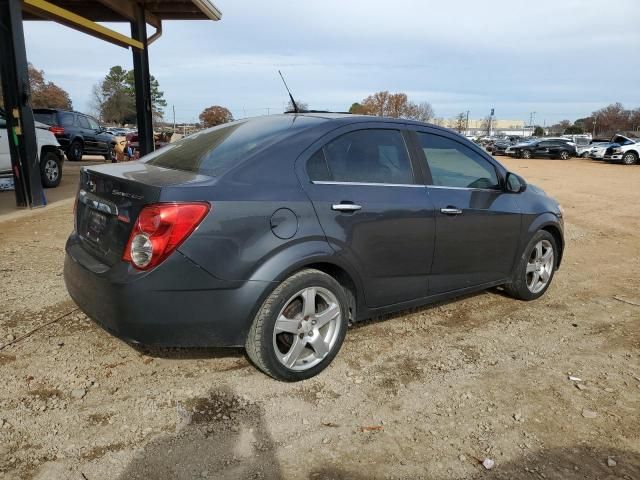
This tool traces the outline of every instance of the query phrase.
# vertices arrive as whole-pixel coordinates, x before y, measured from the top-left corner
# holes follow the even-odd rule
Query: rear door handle
[[[356,204],[348,203],[342,203],[338,204],[333,204],[332,206],[332,210],[336,211],[345,212],[354,212],[359,210],[363,207],[361,206]]]
[[[442,214],[454,216],[454,215],[458,215],[462,214],[462,210],[454,207],[449,207],[445,208],[441,208],[440,211]]]

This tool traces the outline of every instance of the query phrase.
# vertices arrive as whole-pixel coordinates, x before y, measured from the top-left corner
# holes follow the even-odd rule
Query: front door
[[[428,291],[428,275],[432,260],[435,222],[433,206],[426,200],[425,186],[417,181],[402,131],[396,123],[392,128],[347,127],[324,141],[316,142],[297,163],[298,174],[307,193],[312,201],[325,235],[333,249],[359,272],[364,286],[367,307],[380,307],[424,297]]]
[[[515,195],[504,191],[500,174],[494,163],[480,153],[458,141],[454,136],[441,132],[417,131],[418,142],[424,155],[427,176],[432,176],[427,189],[430,202],[434,205],[436,214],[436,241],[430,280],[430,294],[437,294],[498,281],[510,276],[519,242],[521,217]]]
[[[90,153],[95,153],[97,149],[96,146],[96,135],[95,130],[91,128],[91,126],[87,117],[83,115],[77,115],[77,123],[81,130],[84,141],[84,152],[89,154]]]

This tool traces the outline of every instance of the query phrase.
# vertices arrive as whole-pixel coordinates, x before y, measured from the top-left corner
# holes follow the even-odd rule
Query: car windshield
[[[284,115],[280,116],[263,117],[233,122],[208,129],[190,136],[159,150],[143,159],[149,164],[173,169],[195,172],[210,176],[218,176],[228,170],[240,161],[244,160],[262,148],[292,133],[306,128],[324,120],[316,117]]]

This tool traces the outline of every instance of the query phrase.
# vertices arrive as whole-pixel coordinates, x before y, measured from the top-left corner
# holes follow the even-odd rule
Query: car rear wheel
[[[62,176],[62,167],[60,158],[53,152],[45,152],[40,159],[40,164],[42,185],[46,188],[52,188],[56,187],[60,184]]]
[[[564,150],[560,152],[559,157],[560,159],[565,160],[569,159],[570,157],[569,152],[565,150]]]
[[[624,165],[633,165],[637,163],[638,161],[638,155],[634,152],[628,152],[623,155],[622,161]]]
[[[522,158],[525,159],[530,159],[532,158],[532,154],[531,151],[527,150],[522,150],[521,155]]]
[[[512,282],[504,286],[508,294],[515,298],[522,300],[535,300],[544,294],[551,283],[554,276],[558,251],[555,239],[550,233],[544,230],[540,230],[532,238],[519,259]]]
[[[78,140],[74,140],[70,145],[68,151],[66,152],[67,158],[71,161],[81,161],[83,154],[83,144]]]
[[[348,323],[348,304],[344,288],[332,277],[318,270],[307,269],[293,275],[281,283],[269,296],[259,310],[250,329],[245,346],[248,356],[259,369],[276,379],[286,381],[300,381],[316,375],[328,366],[339,351],[345,336]]]

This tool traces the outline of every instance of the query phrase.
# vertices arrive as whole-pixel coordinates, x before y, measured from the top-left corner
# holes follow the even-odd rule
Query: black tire
[[[626,165],[633,165],[638,163],[638,154],[632,151],[623,154],[622,163]]]
[[[567,160],[571,157],[570,152],[569,152],[566,150],[562,150],[559,154],[559,159],[563,160]]]
[[[291,276],[282,282],[266,299],[255,317],[247,337],[245,346],[247,354],[257,368],[276,379],[289,382],[300,381],[315,376],[327,367],[336,356],[343,342],[348,325],[348,302],[345,290],[334,278],[318,270],[306,269]],[[316,288],[325,292],[330,292],[337,301],[335,307],[339,308],[334,323],[323,326],[333,328],[332,345],[320,360],[315,357],[319,353],[309,346],[304,333],[275,333],[276,320],[282,315],[287,318],[285,307],[295,306],[294,301],[301,300],[301,310],[291,322],[300,322],[299,332],[303,330],[302,322],[306,321],[308,327],[310,320],[304,316],[304,301],[298,295],[310,288]],[[286,352],[282,352],[277,344],[280,338],[275,335],[290,335],[290,352],[298,338],[303,339],[308,349],[308,355],[314,358],[310,367],[299,366],[288,367],[279,359],[278,354],[286,356]],[[317,332],[307,334],[312,338],[316,338]],[[317,300],[314,293],[314,312]],[[326,330],[328,335],[332,331]],[[307,363],[303,358],[302,363]]]
[[[71,161],[82,161],[84,147],[82,142],[79,140],[75,140],[71,142],[66,153],[67,158]]]
[[[109,145],[108,148],[107,152],[104,156],[105,160],[109,161],[112,163],[116,163],[117,161],[116,153],[114,147],[114,145]]]
[[[550,233],[544,230],[539,230],[533,237],[527,245],[519,259],[515,269],[512,281],[504,286],[506,292],[514,298],[527,301],[536,299],[542,296],[552,283],[557,264],[557,260],[559,252],[555,239]],[[536,246],[541,242],[546,242],[552,247],[552,264],[546,285],[538,291],[532,291],[528,285],[529,277],[532,273],[527,273],[527,266],[530,262]]]
[[[531,159],[532,157],[532,153],[530,150],[526,150],[526,149],[521,151],[521,158],[526,159]]]
[[[44,188],[55,188],[60,184],[62,176],[62,162],[59,156],[53,152],[47,151],[41,156],[40,161],[41,180]]]

